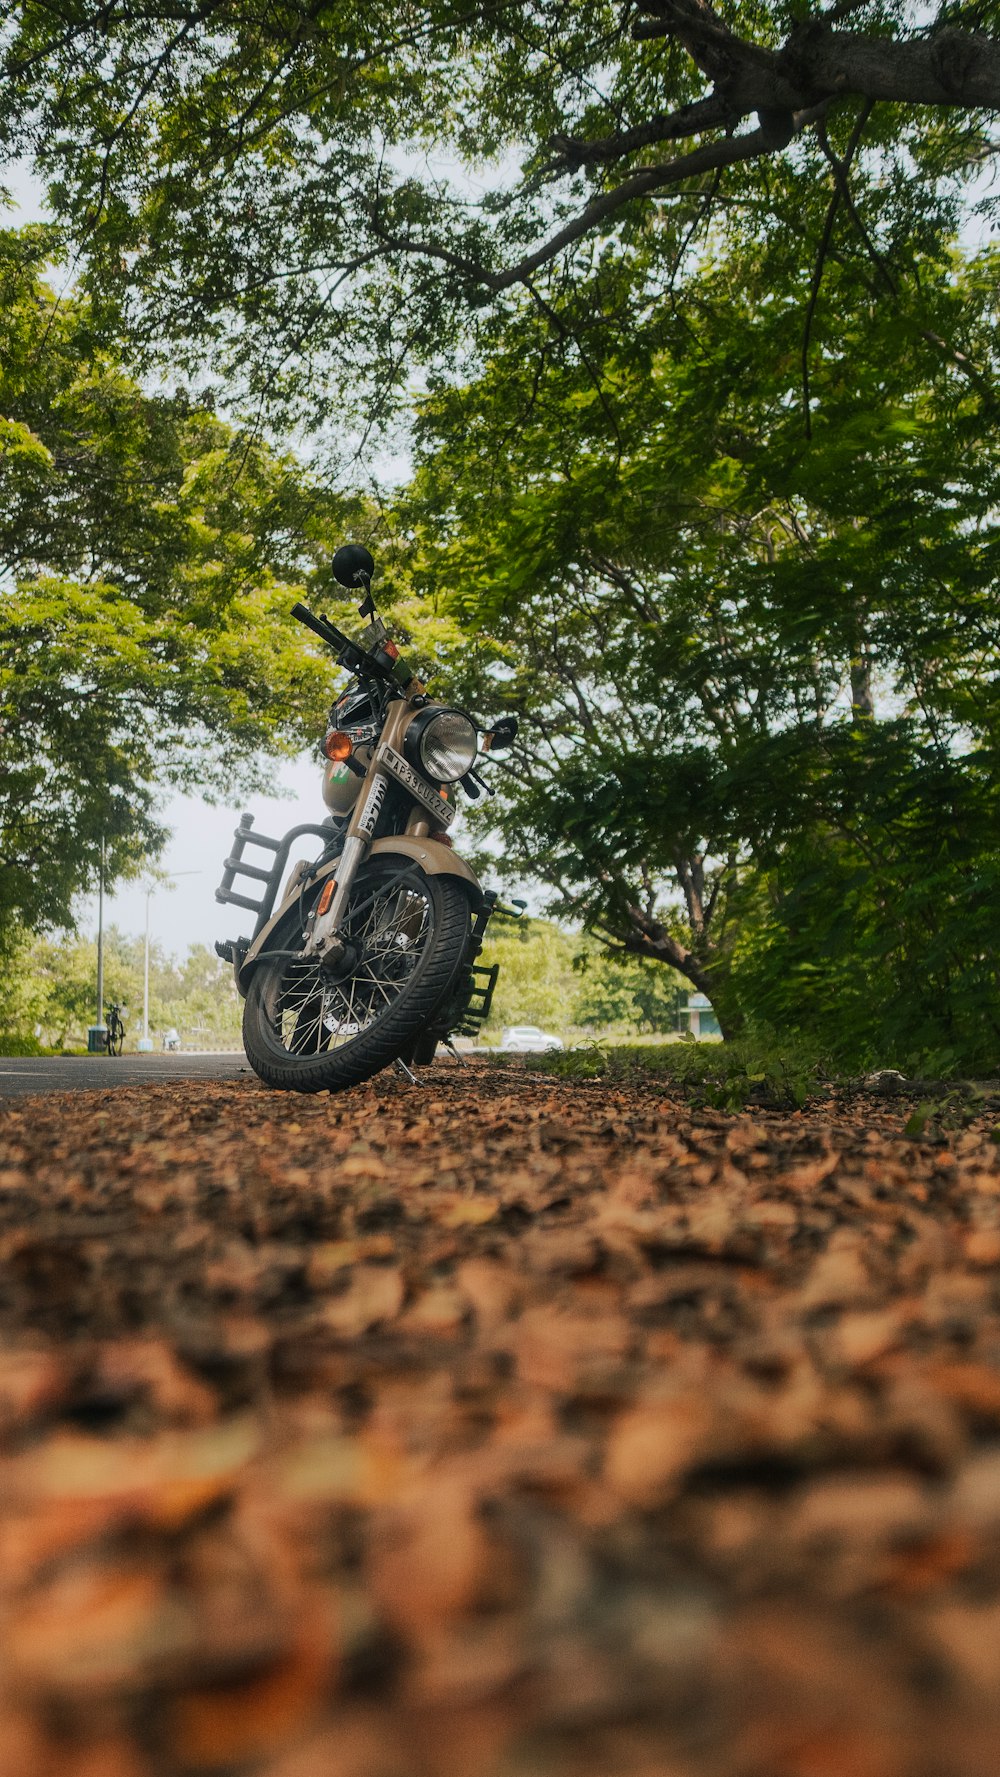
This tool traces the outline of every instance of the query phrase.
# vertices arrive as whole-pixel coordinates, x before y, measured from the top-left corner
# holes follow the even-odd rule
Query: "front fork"
[[[338,934],[341,921],[358,872],[367,857],[386,794],[388,779],[384,772],[377,771],[372,774],[360,813],[351,818],[335,877],[329,878],[317,904],[317,912],[303,950],[303,955],[334,959],[343,953],[344,941]]]

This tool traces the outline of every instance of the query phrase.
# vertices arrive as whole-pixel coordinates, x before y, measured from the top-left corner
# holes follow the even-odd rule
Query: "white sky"
[[[216,939],[250,934],[255,916],[239,908],[217,904],[214,897],[240,814],[245,808],[253,813],[255,829],[278,839],[291,827],[304,821],[321,821],[328,811],[321,800],[321,765],[315,756],[306,755],[280,769],[282,794],[272,799],[257,797],[216,808],[196,797],[174,797],[166,804],[163,819],[173,832],[155,869],[179,878],[172,884],[157,885],[150,900],[150,933],[171,953],[183,957],[191,944],[201,943],[211,947]],[[105,899],[105,921],[128,933],[140,934],[145,931],[146,899],[143,882],[134,882]],[[96,931],[97,900],[95,896],[79,903],[81,930]],[[295,856],[312,856],[320,847],[306,839]],[[248,853],[247,862],[266,864],[265,854]],[[244,881],[233,886],[253,894],[255,889]]]

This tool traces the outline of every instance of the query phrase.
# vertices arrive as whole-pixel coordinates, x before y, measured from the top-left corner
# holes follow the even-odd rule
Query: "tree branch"
[[[707,128],[724,127],[732,119],[729,107],[714,94],[668,113],[659,113],[642,124],[606,137],[588,141],[580,138],[558,135],[551,138],[551,144],[557,151],[557,158],[545,171],[577,170],[582,167],[615,160],[658,142],[688,138]]]
[[[537,249],[503,272],[491,272],[465,254],[426,239],[380,233],[376,218],[371,222],[385,248],[435,258],[479,282],[496,294],[520,283],[526,283],[534,272],[632,201],[705,172],[732,165],[772,152],[778,144],[771,127],[762,127],[741,136],[718,139],[672,161],[640,170],[609,192],[602,193]],[[825,114],[827,101],[794,116],[783,139],[786,143]]]
[[[866,104],[857,120],[843,162],[836,158],[830,150],[823,120],[818,123],[817,132],[828,158],[835,164],[835,186],[828,208],[812,280],[809,300],[804,323],[802,346],[802,380],[805,436],[811,440],[810,384],[809,379],[809,349],[811,330],[819,295],[825,263],[831,240],[836,215],[847,184],[846,176],[872,108],[871,104]]]

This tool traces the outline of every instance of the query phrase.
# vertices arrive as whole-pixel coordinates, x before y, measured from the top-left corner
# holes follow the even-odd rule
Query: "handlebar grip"
[[[337,649],[339,662],[350,671],[388,680],[392,680],[392,674],[379,662],[327,620],[314,614],[299,601],[291,609],[291,614],[328,645]]]
[[[341,646],[348,639],[324,619],[316,616],[302,602],[297,602],[291,609],[291,615],[329,645]]]

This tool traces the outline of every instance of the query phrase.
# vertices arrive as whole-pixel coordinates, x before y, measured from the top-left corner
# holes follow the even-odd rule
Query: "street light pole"
[[[103,917],[105,874],[105,839],[102,834],[100,848],[98,928],[97,949],[97,992],[96,1025],[99,1030],[104,1027],[104,967],[103,944]]]
[[[97,957],[96,1010],[96,1022],[88,1028],[87,1037],[88,1051],[92,1053],[105,1052],[107,1045],[107,1028],[104,1021],[104,957],[103,934],[104,899],[106,859],[106,839],[103,833],[100,841],[99,864]]]
[[[149,964],[150,942],[150,902],[154,886],[150,885],[145,890],[146,904],[144,963],[143,1023],[142,1038],[144,1045],[149,1042],[148,1016],[149,1012]]]

